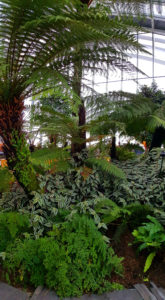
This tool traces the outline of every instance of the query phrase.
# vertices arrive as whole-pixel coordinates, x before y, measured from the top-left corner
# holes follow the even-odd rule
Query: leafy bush
[[[6,248],[8,244],[14,241],[17,237],[21,235],[25,232],[29,231],[29,227],[30,225],[29,221],[28,216],[19,214],[20,213],[9,212],[11,213],[0,213],[0,251],[5,251]]]
[[[117,285],[106,281],[107,275],[109,278],[112,272],[119,274],[122,272],[121,258],[118,258],[114,253],[113,249],[106,244],[101,234],[97,229],[93,221],[87,217],[75,215],[72,221],[64,223],[59,226],[55,226],[49,237],[42,238],[35,240],[27,239],[22,242],[20,241],[9,247],[6,256],[4,263],[5,268],[7,268],[8,272],[14,272],[16,277],[26,282],[30,279],[30,282],[35,286],[44,285],[55,290],[60,297],[81,296],[85,292],[102,292],[117,287]],[[120,284],[118,288],[121,288]]]
[[[139,251],[142,251],[144,249],[149,249],[147,250],[155,249],[148,256],[145,264],[144,271],[145,272],[148,270],[151,265],[153,259],[156,254],[156,253],[161,247],[165,246],[165,230],[163,227],[154,217],[149,216],[147,217],[150,222],[146,222],[141,226],[134,230],[132,234],[135,238],[134,243],[140,243],[140,245],[138,248]]]

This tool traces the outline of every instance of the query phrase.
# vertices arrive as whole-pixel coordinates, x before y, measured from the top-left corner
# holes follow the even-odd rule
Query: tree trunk
[[[92,0],[82,0],[80,1],[84,4],[88,4],[86,5],[90,6],[90,4],[94,1]]]
[[[162,144],[165,140],[165,128],[161,127],[158,127],[155,129],[155,133],[154,131],[151,144],[149,151],[150,151],[154,148],[157,148],[161,147]]]
[[[112,138],[112,142],[110,151],[110,155],[111,159],[117,159],[116,150],[116,138],[114,135]]]
[[[14,100],[8,103],[0,104],[0,135],[3,140],[3,151],[5,155],[7,161],[8,167],[13,173],[15,177],[19,183],[23,188],[29,196],[30,191],[36,187],[36,176],[32,167],[30,163],[30,151],[25,139],[22,129],[23,127],[23,116],[24,104],[22,99],[18,100],[19,99],[14,98]]]
[[[49,138],[50,143],[53,144],[54,144],[55,148],[57,146],[57,142],[58,134],[53,134],[55,135],[50,135]]]
[[[13,159],[11,159],[15,157],[15,149],[12,144],[12,134],[14,129],[18,134],[20,136],[22,135],[23,119],[23,115],[24,105],[23,101],[20,100],[20,101],[15,98],[14,99],[11,103],[8,103],[0,104],[0,135],[3,139],[3,150],[7,160],[9,169],[13,170],[14,166],[13,163]]]
[[[73,141],[71,147],[71,152],[72,156],[75,156],[76,153],[80,153],[82,150],[86,149],[86,132],[84,128],[82,128],[86,123],[86,115],[85,106],[83,100],[81,100],[81,104],[79,105],[78,118],[79,118],[78,125],[80,127],[78,131],[78,136],[79,142],[77,142]],[[74,66],[74,71],[73,88],[79,97],[81,96],[81,89],[82,71],[82,62],[81,60],[77,62],[76,62]]]

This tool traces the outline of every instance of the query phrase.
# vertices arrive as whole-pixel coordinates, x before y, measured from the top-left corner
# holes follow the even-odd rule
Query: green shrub
[[[24,233],[28,231],[29,231],[29,227],[30,225],[28,217],[26,215],[22,215],[18,213],[12,212],[8,213],[0,213],[0,252],[3,251],[5,251],[6,247],[18,237],[19,237]]]
[[[144,271],[145,272],[148,270],[151,265],[153,259],[159,249],[165,246],[165,230],[161,224],[153,217],[149,216],[146,218],[150,221],[144,223],[136,229],[133,231],[134,241],[135,244],[141,244],[138,248],[139,251],[143,251],[141,250],[146,249],[151,252],[148,256],[145,264]],[[150,250],[152,249],[153,251]]]
[[[6,259],[4,265],[8,272],[14,272],[16,277],[25,282],[29,280],[34,286],[45,285],[49,288],[54,289],[60,297],[80,296],[86,292],[102,292],[108,289],[113,289],[116,285],[107,281],[106,278],[110,278],[111,273],[114,272],[121,274],[122,270],[121,261],[123,259],[117,257],[114,253],[113,249],[106,244],[101,234],[97,229],[93,221],[87,217],[75,215],[72,221],[64,223],[60,226],[56,226],[52,232],[50,232],[50,237],[41,238],[36,240],[27,239],[22,242],[20,241],[9,247],[6,255]],[[118,289],[122,287],[117,285]]]

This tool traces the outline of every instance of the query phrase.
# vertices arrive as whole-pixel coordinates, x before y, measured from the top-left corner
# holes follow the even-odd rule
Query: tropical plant
[[[138,248],[139,251],[142,251],[144,249],[150,250],[153,249],[153,250],[148,256],[145,263],[144,272],[146,272],[150,267],[155,256],[157,251],[163,247],[164,247],[165,243],[165,230],[161,224],[154,217],[148,216],[148,222],[143,223],[143,225],[134,230],[132,233],[135,239],[134,238],[134,243],[137,244],[137,243],[141,245]]]
[[[41,238],[36,240],[26,239],[22,242],[19,241],[7,248],[5,261],[3,263],[8,272],[13,274],[14,273],[17,278],[25,283],[29,282],[35,286],[42,285],[46,285],[48,288],[55,289],[56,293],[61,297],[81,296],[85,292],[95,292],[111,290],[117,287],[121,289],[122,287],[106,280],[107,276],[110,278],[112,271],[120,275],[122,271],[122,267],[121,263],[122,259],[117,257],[114,253],[113,249],[106,244],[101,234],[97,229],[93,221],[87,217],[75,215],[71,222],[64,223],[60,226],[54,226],[54,230],[49,233],[50,237]]]
[[[128,122],[127,125],[126,130],[128,134],[133,136],[142,142],[143,140],[147,141],[148,148],[152,149],[155,148],[161,147],[161,146],[165,139],[165,93],[162,91],[158,89],[157,85],[154,83],[150,86],[152,87],[142,86],[139,95],[142,95],[147,98],[150,99],[150,108],[151,110],[149,114],[145,112],[142,116],[138,117],[138,116]]]
[[[122,51],[130,45],[130,50],[141,48],[132,32],[133,22],[127,19],[112,18],[109,18],[110,11],[107,8],[98,6],[93,7],[89,10],[78,1],[40,1],[39,8],[35,1],[28,2],[20,0],[3,0],[0,5],[1,9],[0,29],[1,45],[0,43],[1,76],[0,87],[1,85],[0,102],[0,133],[4,142],[4,151],[10,169],[14,170],[17,153],[12,144],[12,139],[13,129],[17,133],[19,138],[23,138],[22,134],[24,101],[27,97],[41,93],[55,91],[62,99],[67,97],[73,107],[78,97],[71,90],[68,85],[70,78],[67,71],[70,66],[83,60],[83,65],[88,67],[88,62],[102,62],[106,61],[114,65],[125,65],[126,68],[131,66],[127,61],[127,55]],[[20,181],[21,177],[14,171],[16,178]],[[29,191],[29,186],[25,186],[28,193]],[[122,41],[122,50],[121,52],[120,41]],[[24,186],[24,181],[20,183]]]
[[[131,51],[137,50],[140,47],[140,50],[145,50],[141,47],[136,42],[135,37],[132,33],[133,27],[136,31],[140,29],[130,18],[122,16],[126,14],[126,9],[128,3],[132,3],[131,9],[144,1],[126,1],[124,8],[124,12],[122,6],[117,6],[115,1],[112,1],[110,5],[108,5],[109,9],[103,5],[103,6],[92,7],[81,16],[81,20],[94,28],[97,33],[97,39],[93,42],[82,47],[75,46],[74,50],[74,54],[76,54],[76,60],[72,60],[73,65],[71,65],[69,82],[76,94],[81,98],[78,110],[78,117],[76,121],[77,128],[76,133],[76,139],[72,140],[71,152],[74,154],[86,148],[86,103],[81,94],[82,88],[87,88],[86,79],[84,75],[90,68],[93,72],[106,72],[106,66],[111,69],[121,68],[127,70],[135,70],[134,66],[126,59],[128,58],[126,51],[129,47]],[[71,126],[71,124],[75,130],[75,124],[73,125],[71,120],[64,121],[64,116],[62,116],[63,119],[60,118],[60,125],[59,122],[59,115],[56,117],[54,110],[52,115],[50,110],[49,112],[51,116],[51,122],[46,118],[43,126],[41,126],[41,130],[56,132],[55,125],[57,121],[57,128],[62,125],[61,121],[68,124],[67,133]],[[112,13],[119,16],[117,17],[109,18],[107,14],[112,15]],[[54,122],[52,122],[53,113],[55,118]],[[82,14],[82,8],[77,12]],[[117,1],[121,5],[123,1]],[[100,30],[103,37],[100,36]],[[104,3],[104,1],[96,1],[100,2]],[[95,18],[97,14],[99,18]],[[47,110],[45,113],[47,118]],[[86,3],[89,1],[82,1]],[[42,116],[44,117],[42,110]],[[92,13],[93,10],[94,16]]]

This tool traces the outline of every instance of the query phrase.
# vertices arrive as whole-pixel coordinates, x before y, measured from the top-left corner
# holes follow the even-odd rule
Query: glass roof
[[[137,35],[137,38],[140,43],[146,47],[150,54],[134,53],[135,54],[129,53],[130,61],[144,73],[137,72],[136,74],[130,74],[120,71],[113,72],[107,69],[107,76],[95,76],[92,81],[92,86],[98,93],[103,93],[115,90],[120,90],[132,92],[136,92],[140,86],[145,84],[150,86],[153,81],[155,81],[160,89],[165,90],[165,0],[155,1],[151,0],[150,4],[146,4],[143,6],[143,10],[146,17],[139,22],[143,27],[147,28],[148,33],[141,33]],[[89,73],[89,77],[93,76]]]

